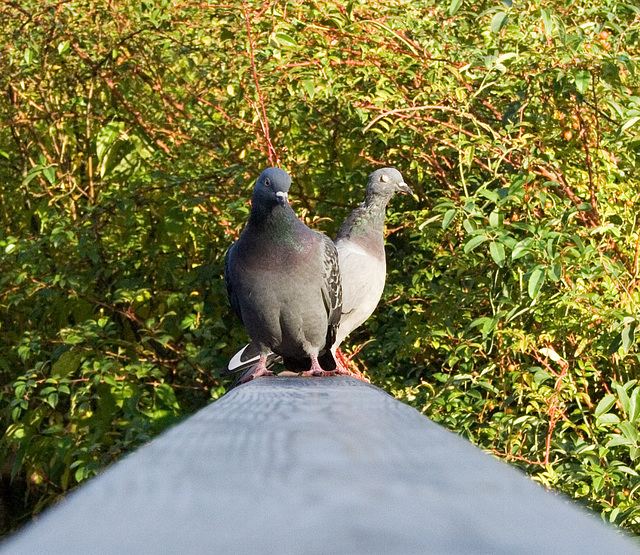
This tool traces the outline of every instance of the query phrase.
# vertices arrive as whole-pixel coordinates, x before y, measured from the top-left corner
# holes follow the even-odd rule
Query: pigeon
[[[230,304],[242,322],[252,342],[231,360],[241,360],[243,355],[250,355],[258,361],[242,375],[241,382],[274,374],[267,366],[268,357],[280,356],[287,369],[301,371],[308,376],[335,375],[336,364],[331,348],[334,343],[341,312],[341,281],[336,247],[328,237],[307,227],[295,214],[288,201],[291,179],[287,172],[278,168],[268,168],[262,172],[255,184],[248,222],[237,241],[228,250],[225,261],[224,279]]]
[[[336,337],[331,349],[335,359],[339,347],[343,340],[369,317],[375,309],[383,291],[386,277],[386,264],[383,233],[386,206],[396,193],[413,194],[412,190],[405,184],[400,172],[392,168],[383,168],[372,173],[369,178],[365,201],[350,214],[341,227],[335,242],[338,253],[342,285],[342,310]],[[222,374],[238,374],[232,387],[246,380],[246,376],[250,375],[260,361],[260,350],[256,344],[250,343],[236,353]],[[266,367],[271,368],[280,358],[272,352],[267,354]],[[352,374],[344,368],[339,373]]]
[[[342,279],[342,307],[341,316],[335,341],[332,347],[334,354],[340,345],[349,334],[365,322],[374,311],[382,295],[386,279],[386,263],[384,243],[384,227],[387,204],[396,193],[413,194],[412,190],[404,181],[400,172],[393,168],[383,168],[375,171],[370,175],[366,190],[366,198],[357,208],[353,210],[342,225],[335,240],[339,258],[340,271]]]

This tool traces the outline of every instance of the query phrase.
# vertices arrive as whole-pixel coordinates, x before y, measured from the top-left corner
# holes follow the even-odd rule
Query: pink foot
[[[303,372],[302,376],[308,377],[313,376],[332,376],[336,375],[336,371],[327,371],[323,370],[319,363],[316,355],[311,355],[312,364],[310,370]]]
[[[258,365],[252,373],[245,377],[241,379],[240,383],[246,383],[257,378],[265,376],[275,376],[274,372],[266,368],[266,355],[261,355]]]

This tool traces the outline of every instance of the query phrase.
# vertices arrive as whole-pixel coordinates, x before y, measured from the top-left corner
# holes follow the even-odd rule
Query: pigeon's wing
[[[323,266],[322,293],[324,302],[328,317],[328,321],[327,340],[326,345],[327,349],[331,347],[335,340],[337,328],[340,321],[342,302],[342,289],[337,250],[332,241],[326,235],[321,235],[323,243]]]
[[[242,318],[240,306],[240,301],[238,296],[234,290],[234,282],[232,269],[234,252],[237,243],[234,243],[227,252],[225,259],[224,276],[224,280],[229,301],[233,310],[242,323]]]

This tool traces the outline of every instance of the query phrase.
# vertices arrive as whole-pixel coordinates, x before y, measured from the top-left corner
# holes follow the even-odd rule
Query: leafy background
[[[640,394],[638,349],[640,241],[638,217],[640,10],[631,3],[608,0],[561,2],[462,1],[228,2],[150,0],[28,0],[0,3],[0,417],[2,425],[0,527],[11,531],[112,461],[226,392],[219,370],[247,337],[229,309],[221,278],[224,254],[246,221],[251,184],[264,166],[280,165],[293,175],[293,207],[310,225],[333,236],[350,209],[362,199],[368,174],[380,165],[395,165],[418,194],[415,199],[396,199],[389,211],[387,247],[389,266],[387,289],[375,315],[344,347],[373,382],[474,443],[602,514],[602,518],[640,534]]]

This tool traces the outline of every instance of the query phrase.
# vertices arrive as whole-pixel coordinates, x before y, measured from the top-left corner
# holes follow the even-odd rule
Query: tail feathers
[[[260,356],[260,349],[255,343],[248,343],[234,355],[221,372],[222,375],[228,375],[240,372],[248,368],[258,364]]]
[[[235,374],[235,379],[227,391],[229,391],[242,384],[253,379],[253,374],[256,370],[259,364],[260,358],[260,350],[253,342],[244,347],[237,353],[235,354],[221,373],[223,375]],[[265,364],[268,370],[277,363],[282,363],[281,357],[270,351],[267,355]]]
[[[257,344],[253,342],[246,345],[235,354],[228,363],[226,367],[221,371],[221,375],[239,374],[240,376],[250,375],[250,373],[259,363],[261,351]],[[266,362],[266,367],[270,368],[275,364],[281,361],[280,357],[274,353],[268,352]]]

